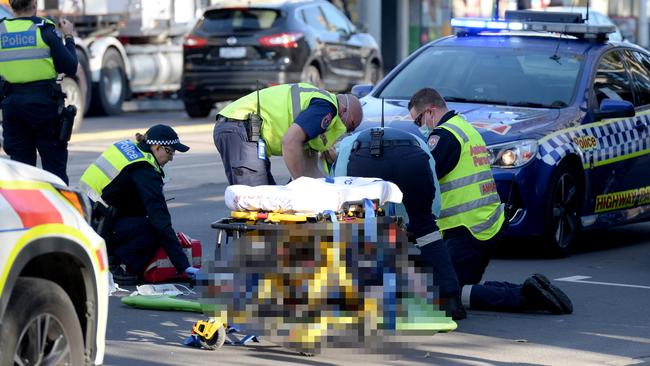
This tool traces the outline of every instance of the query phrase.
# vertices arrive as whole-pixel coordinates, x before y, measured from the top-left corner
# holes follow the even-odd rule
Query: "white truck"
[[[182,70],[182,50],[183,36],[193,25],[201,9],[211,2],[204,0],[38,0],[39,14],[55,17],[65,17],[75,23],[80,65],[77,77],[62,80],[62,85],[69,98],[69,102],[77,105],[79,111],[90,112],[97,115],[116,115],[121,113],[124,100],[136,96],[178,92]]]

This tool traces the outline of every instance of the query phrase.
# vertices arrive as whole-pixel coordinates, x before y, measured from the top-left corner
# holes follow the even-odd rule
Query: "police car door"
[[[614,118],[591,123],[582,130],[583,135],[574,137],[574,143],[580,147],[584,155],[586,168],[588,169],[589,187],[586,208],[586,212],[599,214],[634,207],[636,199],[636,193],[640,185],[641,176],[645,173],[640,167],[641,160],[638,156],[640,132],[634,126],[636,116],[625,118]],[[605,99],[610,99],[634,103],[633,85],[631,76],[625,67],[624,56],[618,49],[606,53],[601,57],[592,81],[592,89],[590,98],[591,110],[598,111],[601,102]],[[647,130],[643,136],[647,139]]]

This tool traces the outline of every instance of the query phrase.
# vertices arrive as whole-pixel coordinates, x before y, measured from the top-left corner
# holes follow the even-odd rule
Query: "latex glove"
[[[189,266],[191,267],[186,268],[185,271],[188,276],[192,279],[196,279],[196,276],[200,269],[195,267]]]

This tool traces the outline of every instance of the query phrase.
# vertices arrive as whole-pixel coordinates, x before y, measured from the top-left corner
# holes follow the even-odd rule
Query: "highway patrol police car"
[[[449,108],[462,114],[482,135],[488,146],[494,175],[502,201],[510,207],[508,237],[539,236],[554,254],[565,255],[569,253],[577,233],[582,229],[598,228],[648,219],[650,215],[650,141],[650,53],[632,44],[608,41],[608,34],[615,31],[614,26],[590,26],[583,23],[581,14],[507,11],[506,20],[452,19],[457,34],[436,40],[420,48],[400,64],[378,86],[356,86],[352,92],[362,97],[365,119],[361,128],[376,126],[380,118],[381,104],[384,99],[386,126],[416,130],[407,110],[408,99],[421,88],[432,87],[445,97]]]
[[[43,170],[0,157],[0,365],[37,365],[41,364],[70,365],[96,365],[103,364],[109,290],[107,256],[104,240],[89,226],[90,210],[87,198],[78,191],[68,188],[61,179]]]

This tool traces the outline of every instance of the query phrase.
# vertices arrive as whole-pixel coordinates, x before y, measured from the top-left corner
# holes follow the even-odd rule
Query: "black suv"
[[[375,83],[382,75],[381,59],[377,44],[371,35],[359,32],[351,22],[334,6],[327,1],[313,0],[266,2],[253,6],[229,5],[227,1],[206,10],[184,42],[184,61],[181,91],[187,113],[192,117],[204,117],[208,115],[215,102],[235,99],[255,90],[257,80],[261,87],[293,82],[304,81],[331,91],[343,91],[358,83]]]

